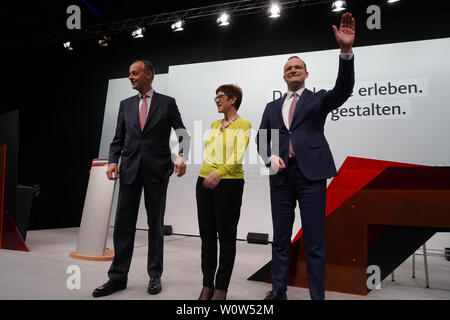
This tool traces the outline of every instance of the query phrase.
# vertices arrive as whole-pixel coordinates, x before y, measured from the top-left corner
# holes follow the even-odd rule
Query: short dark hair
[[[219,86],[216,90],[216,94],[220,91],[221,91],[229,98],[236,98],[236,100],[234,106],[236,110],[238,110],[242,101],[242,97],[243,95],[242,90],[239,86],[232,84],[226,84]]]
[[[134,63],[133,64],[138,62],[142,62],[144,65],[146,73],[147,72],[151,71],[152,73],[152,75],[151,80],[153,81],[155,73],[155,70],[151,62],[147,60],[136,60],[132,62]]]
[[[305,64],[304,60],[297,56],[292,56],[287,59],[289,60],[293,58],[295,58],[299,59],[303,62],[306,73],[307,71],[306,62]]]

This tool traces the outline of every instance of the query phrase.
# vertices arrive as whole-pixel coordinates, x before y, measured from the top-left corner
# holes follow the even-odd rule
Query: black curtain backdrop
[[[46,228],[75,227],[80,223],[91,162],[98,155],[108,82],[112,78],[128,77],[128,68],[133,60],[140,58],[152,61],[158,73],[166,73],[170,65],[193,63],[331,49],[338,48],[330,25],[339,24],[340,14],[331,13],[329,4],[325,4],[283,11],[280,19],[270,20],[263,15],[235,17],[227,28],[218,28],[213,20],[188,24],[183,32],[172,33],[169,27],[148,30],[145,39],[131,39],[130,35],[114,36],[109,48],[100,48],[96,43],[97,39],[86,40],[77,44],[73,52],[63,50],[61,42],[54,45],[33,45],[29,47],[20,39],[10,35],[3,37],[1,71],[7,84],[2,93],[1,113],[19,108],[19,146],[18,183],[25,185],[41,184],[48,195],[49,207]],[[386,5],[385,1],[347,1],[350,9],[357,21],[357,30],[355,47],[409,41],[450,37],[450,22],[444,1],[434,1],[422,2],[410,0],[404,0],[394,5]],[[367,15],[366,10],[369,4],[378,4],[381,8],[381,30],[368,30],[366,26]],[[14,26],[6,25],[1,32],[12,30]],[[383,64],[375,59],[372,63]]]

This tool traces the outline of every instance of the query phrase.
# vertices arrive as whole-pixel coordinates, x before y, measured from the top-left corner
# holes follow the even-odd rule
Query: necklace
[[[226,125],[224,125],[224,118],[221,122],[221,132],[225,131],[225,129],[229,127],[233,122],[239,118],[239,115],[236,117]]]

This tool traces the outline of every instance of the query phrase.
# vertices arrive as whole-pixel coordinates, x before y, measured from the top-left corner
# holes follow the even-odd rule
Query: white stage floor
[[[96,287],[106,282],[110,262],[85,261],[69,257],[69,253],[75,250],[78,236],[78,228],[28,231],[26,243],[31,252],[24,252],[8,250],[0,250],[0,299],[41,299],[76,300],[95,299],[90,295]],[[200,238],[175,235],[165,237],[165,249],[164,272],[162,279],[163,290],[160,294],[152,296],[147,293],[148,277],[146,272],[147,250],[147,231],[137,230],[134,252],[127,289],[99,299],[148,300],[194,300],[198,297],[202,284],[200,265],[200,247],[201,243]],[[423,256],[416,255],[416,278],[412,279],[412,259],[408,258],[395,272],[395,282],[389,276],[381,283],[381,289],[372,291],[366,296],[353,295],[326,291],[326,300],[404,300],[417,299],[450,300],[450,261],[445,260],[443,254],[428,256],[430,288],[425,288],[425,278]],[[261,300],[271,288],[270,284],[246,280],[257,270],[271,260],[271,245],[261,245],[238,241],[236,262],[227,298],[229,300]],[[70,265],[79,266],[81,273],[80,289],[68,289],[67,280],[72,274],[65,273]],[[308,289],[288,287],[288,300],[310,300]],[[110,229],[106,247],[112,248],[112,229]]]

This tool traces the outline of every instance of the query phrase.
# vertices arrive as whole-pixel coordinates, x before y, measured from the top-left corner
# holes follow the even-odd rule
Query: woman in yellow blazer
[[[196,193],[199,229],[202,242],[201,255],[201,265],[203,276],[203,288],[198,300],[225,300],[235,260],[237,229],[240,213],[244,183],[244,173],[242,167],[242,162],[249,140],[251,126],[250,122],[241,117],[237,113],[242,100],[242,90],[238,86],[227,84],[219,87],[216,91],[215,101],[219,113],[223,113],[224,118],[213,122],[209,136],[205,144],[205,158],[196,185]],[[217,269],[217,233],[220,242],[219,264]]]

